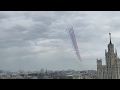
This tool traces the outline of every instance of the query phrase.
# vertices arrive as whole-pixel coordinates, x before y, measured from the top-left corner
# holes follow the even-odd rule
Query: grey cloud
[[[17,13],[13,11],[14,12],[10,11],[0,11],[0,19],[7,19],[13,17],[17,16],[16,17],[20,14],[17,14]]]
[[[0,19],[5,19],[9,17],[9,15],[3,12],[0,12]]]
[[[24,37],[24,39],[31,40],[32,39],[43,38],[47,38],[47,36],[46,32],[49,31],[49,27],[45,26],[47,27],[40,25],[34,25],[34,26],[29,28],[29,30]]]
[[[112,19],[110,23],[109,24],[110,29],[112,29],[119,30],[120,28],[120,23],[119,25],[120,21],[120,18],[116,19]]]
[[[14,12],[0,12],[0,19],[2,19],[0,32],[0,58],[1,56],[0,64],[0,68],[3,69],[19,70],[21,67],[21,69],[30,70],[34,70],[43,68],[56,69],[69,69],[69,68],[78,70],[78,66],[80,70],[85,69],[90,69],[91,67],[96,65],[96,58],[100,58],[101,56],[104,60],[104,49],[107,49],[107,45],[109,42],[108,32],[116,32],[116,34],[119,30],[119,12],[93,12],[65,11],[41,11],[37,12],[33,11],[23,12],[16,12],[12,11]],[[72,44],[68,34],[67,35],[66,29],[70,27],[73,27],[74,29],[77,41],[81,56],[84,60],[80,63],[72,47]],[[120,41],[118,40],[117,36],[115,40],[113,36],[113,39],[112,39],[115,43]],[[10,22],[9,23],[8,18],[12,18]]]

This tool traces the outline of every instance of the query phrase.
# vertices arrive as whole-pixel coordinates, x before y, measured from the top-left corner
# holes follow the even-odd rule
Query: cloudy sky
[[[105,49],[107,49],[107,46],[109,42],[109,34],[111,31],[112,38],[112,42],[117,49],[118,53],[118,56],[120,56],[120,45],[118,45],[120,42],[120,12],[118,11],[65,11],[0,11],[0,69],[3,70],[19,71],[20,69],[28,71],[39,70],[42,68],[50,70],[65,70],[69,69],[78,70],[95,69],[96,71],[96,60],[97,58],[101,58],[103,60],[103,64],[105,64]],[[80,54],[82,58],[82,61],[79,61],[78,57],[76,55],[72,46],[71,41],[66,30],[66,29],[70,27],[73,27],[75,32],[76,37],[78,46],[80,51]]]

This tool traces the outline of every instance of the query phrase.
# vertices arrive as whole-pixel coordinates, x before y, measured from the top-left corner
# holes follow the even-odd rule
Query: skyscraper
[[[108,45],[108,53],[106,49],[105,50],[105,55],[106,65],[102,65],[102,60],[100,59],[98,60],[97,58],[97,69],[98,79],[120,79],[120,60],[117,55],[117,53],[116,49],[114,53],[114,45],[112,44],[111,37],[111,33],[109,33],[110,39],[110,41]]]

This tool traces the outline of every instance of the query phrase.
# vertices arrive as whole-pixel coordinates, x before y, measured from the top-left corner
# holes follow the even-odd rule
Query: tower
[[[105,55],[106,65],[102,65],[102,60],[97,60],[97,67],[98,79],[118,79],[119,78],[120,80],[120,60],[117,56],[117,51],[116,49],[114,53],[114,45],[112,44],[111,37],[111,33],[109,33],[110,41],[108,45],[108,53],[106,49],[105,50]]]
[[[110,39],[110,41],[108,45],[108,51],[109,52],[105,51],[106,63],[106,65],[110,67],[111,65],[115,65],[115,60],[117,56],[117,53],[114,53],[114,45],[112,44],[111,37],[111,33],[109,33]]]

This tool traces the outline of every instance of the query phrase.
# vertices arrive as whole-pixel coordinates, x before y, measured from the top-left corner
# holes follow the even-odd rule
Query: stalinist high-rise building
[[[97,58],[97,69],[98,79],[120,79],[120,60],[117,55],[117,53],[116,49],[114,53],[114,46],[111,41],[111,33],[109,33],[110,39],[110,41],[108,45],[108,52],[105,48],[105,55],[106,65],[102,65],[102,60],[100,59],[98,60]]]

